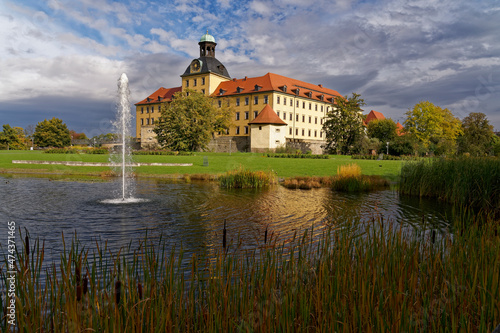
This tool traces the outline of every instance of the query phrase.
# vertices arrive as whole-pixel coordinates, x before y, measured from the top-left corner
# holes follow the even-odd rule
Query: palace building
[[[190,89],[218,98],[219,107],[224,102],[229,104],[234,111],[232,123],[228,131],[212,140],[209,146],[210,150],[219,151],[237,150],[258,152],[272,150],[285,145],[291,145],[304,150],[310,150],[314,153],[322,153],[321,145],[325,143],[322,127],[326,113],[332,109],[336,98],[342,97],[337,91],[324,87],[320,84],[312,84],[276,74],[270,73],[257,77],[231,78],[226,68],[215,56],[216,41],[208,32],[199,41],[200,57],[192,61],[181,76],[181,86],[172,88],[160,88],[149,96],[136,104],[136,136],[143,148],[155,147],[156,140],[153,128],[160,115],[160,107],[162,103],[168,103],[176,92]]]

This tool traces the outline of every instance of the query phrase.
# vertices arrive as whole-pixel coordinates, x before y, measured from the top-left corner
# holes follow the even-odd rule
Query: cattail
[[[28,235],[25,236],[25,240],[26,252],[27,258],[29,258],[30,252],[29,239]]]
[[[138,287],[137,285],[139,299],[142,299],[142,292],[143,294],[142,286],[140,282],[138,282]]]
[[[76,291],[76,298],[78,302],[81,301],[82,295],[82,286],[78,285],[77,284]]]
[[[264,238],[264,244],[267,244],[268,227],[269,226],[266,226]]]
[[[88,279],[86,275],[83,279],[83,294],[86,295],[88,291]]]
[[[121,291],[121,284],[120,280],[117,280],[115,284],[115,301],[116,305],[118,305],[120,301]]]
[[[225,250],[226,246],[226,219],[224,219],[223,237],[223,247]]]

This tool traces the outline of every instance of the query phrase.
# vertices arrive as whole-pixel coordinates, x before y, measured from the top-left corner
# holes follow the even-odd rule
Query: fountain
[[[111,160],[121,177],[121,198],[104,200],[103,203],[110,203],[114,204],[119,203],[133,203],[147,201],[142,199],[134,198],[132,194],[133,190],[130,182],[131,166],[132,162],[131,155],[131,151],[129,142],[130,134],[131,114],[129,97],[130,93],[128,85],[128,78],[126,74],[122,73],[118,81],[118,98],[116,107],[117,111],[117,118],[113,123],[117,135],[120,143],[120,149],[111,155]]]

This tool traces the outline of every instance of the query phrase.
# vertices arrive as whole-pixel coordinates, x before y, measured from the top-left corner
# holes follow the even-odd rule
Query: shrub
[[[246,170],[241,167],[240,168],[226,173],[220,176],[219,177],[219,183],[221,187],[226,188],[260,188],[269,186],[276,183],[276,177],[273,172],[255,171]]]

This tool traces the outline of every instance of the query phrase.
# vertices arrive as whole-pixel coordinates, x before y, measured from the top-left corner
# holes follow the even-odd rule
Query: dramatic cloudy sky
[[[231,77],[258,76],[271,72],[332,88],[343,94],[360,93],[367,103],[366,111],[374,109],[397,121],[403,121],[405,112],[419,101],[428,100],[437,105],[448,108],[460,119],[472,112],[484,112],[498,131],[500,127],[500,3],[496,0],[329,0],[312,1],[300,0],[256,0],[250,1],[216,0],[113,1],[105,0],[3,0],[0,5],[0,122],[23,127],[54,116],[63,119],[71,130],[83,131],[90,136],[110,131],[110,120],[114,117],[117,79],[123,71],[130,77],[131,103],[141,100],[161,86],[172,87],[180,85],[180,76],[192,59],[199,56],[198,40],[208,30],[217,40],[216,56],[228,69]]]

